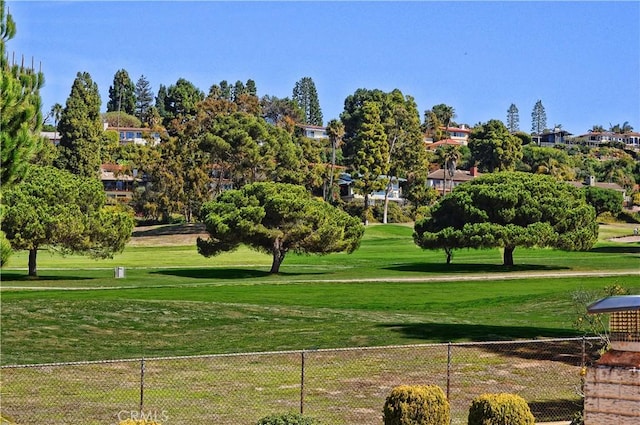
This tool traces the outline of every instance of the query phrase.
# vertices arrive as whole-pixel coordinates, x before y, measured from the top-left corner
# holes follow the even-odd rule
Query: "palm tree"
[[[461,153],[458,146],[454,145],[445,145],[437,150],[440,164],[443,170],[444,181],[443,196],[446,192],[447,188],[447,177],[449,177],[450,183],[450,192],[453,188],[453,178],[457,168],[457,164],[461,157]]]
[[[336,154],[336,150],[341,146],[343,137],[345,132],[344,125],[340,120],[332,119],[327,126],[327,133],[331,142],[332,155],[331,156],[331,166],[329,186],[329,192],[327,197],[329,201],[333,202],[334,194],[334,189],[333,182],[335,171]]]

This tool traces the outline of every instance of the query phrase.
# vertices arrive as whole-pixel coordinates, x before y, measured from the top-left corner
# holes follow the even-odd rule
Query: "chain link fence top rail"
[[[582,411],[581,368],[595,359],[599,346],[599,338],[572,338],[566,339],[473,343],[438,344],[237,354],[31,365],[2,366],[1,406],[3,415],[22,425],[49,423],[59,424],[108,425],[132,418],[154,420],[164,425],[187,424],[252,425],[265,415],[298,412],[321,420],[323,424],[348,425],[382,424],[382,409],[386,397],[395,385],[429,384],[441,386],[451,402],[452,424],[466,424],[469,407],[473,398],[484,393],[508,392],[521,395],[529,404],[537,422],[570,420],[576,412]]]

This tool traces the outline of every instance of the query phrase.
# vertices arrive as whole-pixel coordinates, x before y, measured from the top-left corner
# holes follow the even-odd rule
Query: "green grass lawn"
[[[601,292],[604,287],[617,284],[640,294],[640,244],[607,242],[604,237],[591,251],[580,253],[541,249],[515,249],[515,267],[503,268],[500,250],[461,250],[454,254],[453,264],[446,266],[442,251],[421,251],[411,240],[412,227],[388,225],[368,227],[361,248],[353,254],[333,254],[321,257],[288,255],[278,276],[269,275],[270,257],[244,249],[209,259],[199,256],[194,247],[130,247],[111,260],[97,261],[78,256],[60,257],[43,251],[39,255],[39,280],[26,277],[26,253],[16,253],[11,259],[11,268],[2,270],[2,364],[6,364],[199,354],[457,341],[468,341],[567,336],[578,334],[572,325],[577,315],[571,297],[577,291]],[[632,226],[604,226],[606,238],[631,234]],[[126,279],[113,278],[113,266],[126,266]],[[574,276],[570,273],[623,272],[614,276]]]

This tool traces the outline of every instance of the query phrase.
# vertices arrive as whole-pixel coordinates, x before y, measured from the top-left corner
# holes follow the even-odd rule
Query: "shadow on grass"
[[[513,341],[543,338],[563,338],[580,336],[575,330],[532,327],[463,324],[420,323],[418,324],[386,324],[381,326],[400,333],[409,338],[441,343],[461,341],[471,341],[479,343],[467,346],[471,349],[480,349],[507,357],[511,357],[530,360],[553,361],[578,366],[584,363],[590,364],[597,360],[601,346],[598,342],[589,340],[553,341],[517,342]],[[494,342],[502,340],[506,343],[490,344],[481,344],[485,342]]]
[[[640,246],[630,246],[626,245],[624,246],[603,246],[592,248],[590,252],[600,253],[629,254],[640,254]]]
[[[531,264],[517,264],[513,266],[506,266],[494,264],[452,263],[453,264],[439,263],[410,263],[385,267],[385,269],[390,270],[404,272],[439,273],[501,273],[520,272],[547,271],[568,270],[570,267],[560,266],[539,265]]]
[[[276,275],[274,275],[265,270],[244,269],[234,268],[211,268],[191,269],[172,269],[155,271],[150,274],[157,274],[196,279],[245,279],[285,276],[315,275],[324,274],[326,272],[316,272],[294,273],[281,272]]]
[[[52,276],[44,275],[40,275],[36,277],[29,276],[25,274],[16,272],[8,272],[2,271],[2,281],[5,282],[13,281],[30,282],[62,281],[67,280],[92,280],[96,278],[83,276],[84,277],[76,276],[60,275]]]
[[[186,235],[199,234],[205,232],[205,226],[201,223],[194,224],[182,224],[168,225],[154,226],[147,229],[143,227],[140,227],[132,233],[132,237],[158,236],[177,235]]]
[[[577,398],[575,399],[559,399],[540,402],[528,402],[530,409],[536,420],[536,423],[545,422],[566,421],[567,423],[571,421],[576,413],[583,411],[583,406],[582,399]]]

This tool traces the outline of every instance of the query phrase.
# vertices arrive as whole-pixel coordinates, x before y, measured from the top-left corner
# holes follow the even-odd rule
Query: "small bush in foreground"
[[[401,386],[395,387],[387,398],[383,409],[384,425],[448,425],[450,422],[450,408],[449,403],[443,391],[440,387],[433,385],[420,385],[416,386]]]
[[[533,425],[535,421],[527,402],[521,397],[515,394],[501,393],[499,394],[484,394],[475,398],[472,402],[469,412],[468,421],[468,425]]]
[[[263,418],[258,421],[256,425],[318,425],[321,424],[314,419],[302,415],[289,413],[290,414],[271,415]]]

